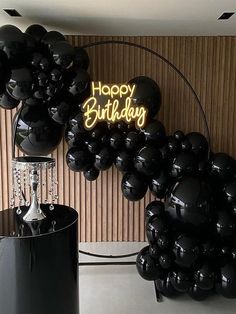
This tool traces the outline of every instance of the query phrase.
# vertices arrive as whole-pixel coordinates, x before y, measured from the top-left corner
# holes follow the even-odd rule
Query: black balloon
[[[114,154],[110,147],[106,146],[103,146],[100,151],[95,155],[95,161],[94,166],[99,170],[105,170],[109,169],[112,165],[114,160]]]
[[[43,57],[40,61],[39,64],[40,68],[44,71],[48,71],[50,67],[50,60],[47,58]]]
[[[145,141],[148,143],[154,143],[152,144],[157,145],[161,146],[164,142],[166,134],[165,132],[165,128],[161,122],[156,120],[152,120],[154,121],[149,122],[145,128],[144,127],[143,132],[145,136]]]
[[[163,202],[159,201],[152,201],[146,206],[145,211],[145,219],[147,222],[149,218],[155,216],[159,217],[163,217],[165,213],[164,204]]]
[[[90,138],[86,140],[86,144],[88,149],[90,153],[94,154],[98,154],[99,153],[101,149],[101,145],[100,145],[99,141],[95,140],[97,139],[92,139]]]
[[[154,148],[156,147],[152,147],[146,146],[148,147],[143,147],[137,154],[134,163],[136,170],[142,174],[149,176],[156,174],[159,170],[161,166],[162,161],[162,157],[161,154],[158,149]]]
[[[33,52],[31,58],[31,64],[34,68],[39,69],[41,60],[43,59],[43,55],[39,52],[35,51],[37,52]]]
[[[75,53],[74,66],[79,69],[82,69],[87,70],[89,66],[89,62],[90,63],[88,54],[85,49],[78,47],[75,48]]]
[[[167,143],[171,156],[175,156],[180,150],[180,144],[178,140],[173,136],[169,136],[167,139]]]
[[[54,121],[60,124],[65,124],[69,119],[71,113],[74,108],[71,97],[69,93],[63,92],[65,93],[60,93],[57,97],[53,98],[49,103],[49,107],[48,108],[49,114]]]
[[[25,33],[32,36],[35,40],[40,41],[47,32],[45,28],[42,25],[34,24],[32,25],[31,25],[26,29]]]
[[[116,167],[119,171],[123,171],[123,172],[132,170],[133,166],[133,157],[132,152],[129,152],[125,150],[123,150],[117,153],[117,154],[114,162]]]
[[[137,256],[136,263],[136,265],[139,275],[146,280],[154,280],[159,278],[162,276],[162,272],[161,268],[155,259],[152,258],[149,252],[149,246],[146,246],[141,250]]]
[[[190,225],[200,227],[209,223],[211,219],[212,207],[212,194],[210,189],[208,185],[205,181],[200,178],[194,177],[185,177],[175,184],[173,188],[169,190],[166,197],[165,206],[166,210],[172,218],[180,222],[185,223],[192,224]]]
[[[148,240],[150,244],[156,244],[160,235],[168,233],[168,226],[164,218],[154,216],[148,219],[146,226],[146,235]]]
[[[171,164],[170,174],[172,177],[180,179],[182,177],[188,175],[194,175],[197,171],[197,161],[195,157],[192,153],[188,152],[180,152],[174,159],[172,165]]]
[[[89,181],[93,181],[97,179],[99,175],[99,170],[94,167],[92,167],[87,170],[83,172],[85,178]]]
[[[162,170],[153,176],[152,177],[149,184],[149,188],[153,195],[158,198],[164,198],[170,179],[166,171],[164,170]]]
[[[53,151],[59,144],[63,136],[63,127],[58,124],[51,119],[48,114],[47,108],[43,106],[30,106],[24,105],[22,111],[17,113],[15,117],[13,122],[16,135],[15,139],[16,143],[20,150],[29,155],[47,155]]]
[[[110,145],[113,149],[117,150],[121,149],[124,145],[124,137],[122,133],[118,131],[113,131],[115,132],[112,132],[109,139],[110,143]]]
[[[180,292],[187,292],[191,285],[192,284],[190,275],[186,271],[182,270],[178,269],[180,270],[175,270],[171,271],[169,275],[171,284],[172,284],[175,289]]]
[[[218,292],[222,295],[227,298],[236,298],[236,267],[235,263],[232,263],[230,262],[226,264],[220,269],[220,272],[217,284],[217,292]]]
[[[189,289],[188,292],[189,296],[194,300],[198,301],[202,301],[206,299],[210,294],[211,292],[208,290],[204,290],[199,287],[195,282]]]
[[[155,284],[159,292],[166,297],[170,298],[175,297],[178,293],[177,291],[173,286],[170,279],[169,275],[168,275],[163,279],[157,279],[155,282]]]
[[[83,97],[89,96],[90,86],[90,77],[88,73],[85,70],[81,69],[77,71],[76,75],[73,79],[69,87],[69,92],[74,96],[80,97],[83,101],[84,100]]]
[[[14,67],[22,65],[26,60],[25,48],[26,48],[24,35],[23,34],[18,28],[12,25],[5,25],[1,27],[0,28],[0,49],[4,51],[8,57],[11,64]]]
[[[49,48],[51,48],[53,44],[54,44],[59,41],[64,41],[66,40],[64,36],[60,33],[56,31],[51,31],[47,32],[41,39],[43,43],[49,46]]]
[[[158,247],[163,250],[164,249],[165,249],[169,248],[172,242],[170,235],[167,233],[163,234],[162,234],[158,236],[157,243]]]
[[[235,161],[233,158],[228,155],[224,153],[217,153],[213,155],[211,162],[211,174],[215,177],[223,181],[226,181],[230,179],[234,176],[235,172]]]
[[[230,203],[232,203],[236,201],[236,181],[231,181],[233,182],[230,182],[226,184],[225,185],[223,190],[227,201]]]
[[[155,244],[152,245],[150,245],[149,248],[149,252],[152,258],[156,259],[157,261],[160,255],[160,248]]]
[[[93,160],[92,155],[90,155],[88,151],[84,148],[71,147],[68,151],[66,155],[66,160],[68,167],[72,170],[76,172],[83,171],[88,169],[92,166]]]
[[[179,141],[182,142],[185,138],[184,132],[180,131],[182,130],[177,130],[174,134],[174,138]]]
[[[73,115],[72,115],[68,123],[69,126],[72,132],[77,133],[83,133],[85,132],[84,123],[83,114],[81,112],[77,112]]]
[[[12,98],[7,92],[4,92],[0,97],[0,107],[4,108],[2,109],[7,109],[7,110],[15,108],[19,105],[20,101],[15,99],[16,98]]]
[[[18,68],[12,70],[11,75],[10,81],[7,83],[6,88],[8,93],[14,98],[18,100],[22,100],[26,99],[32,95],[32,77],[29,69],[27,68]]]
[[[158,112],[160,108],[161,102],[161,94],[160,89],[156,82],[150,78],[145,76],[138,76],[129,81],[129,84],[135,84],[136,88],[133,96],[132,97],[136,105],[142,105],[146,106],[148,110],[148,114],[150,117],[154,117]]]
[[[205,264],[203,264],[199,269],[195,271],[194,275],[195,281],[199,288],[203,289],[204,290],[209,290],[213,289],[215,281],[215,274],[212,267],[207,263]]]
[[[224,210],[222,210],[217,213],[217,220],[216,225],[217,233],[222,237],[231,237],[235,234],[236,230],[236,222],[235,218],[231,213]]]
[[[166,252],[162,252],[159,257],[159,261],[160,265],[163,269],[169,269],[172,265],[172,258],[171,254],[170,254]]]
[[[65,131],[65,139],[69,147],[85,147],[85,143],[84,138],[80,133],[74,133],[71,129],[67,127]]]
[[[57,82],[62,80],[62,73],[59,69],[55,68],[51,70],[50,74],[51,80]]]
[[[139,174],[130,172],[128,172],[123,176],[121,184],[121,189],[123,194],[128,200],[133,201],[137,201],[143,198],[147,191],[148,185],[144,178]]]
[[[201,133],[197,132],[192,132],[186,135],[186,140],[190,143],[191,149],[191,150],[198,158],[199,159],[205,158],[207,156],[209,148],[209,145],[205,137]]]
[[[69,68],[67,67],[72,66],[74,60],[75,54],[74,49],[68,42],[64,41],[58,41],[52,45],[51,50],[54,61],[56,64],[64,69]]]
[[[130,131],[127,135],[125,139],[125,145],[128,150],[134,151],[141,147],[143,145],[144,141],[143,134],[137,131]]]
[[[174,245],[173,251],[175,255],[175,263],[181,267],[185,267],[190,268],[197,260],[199,256],[200,252],[199,245],[197,240],[189,236],[184,235],[180,235],[175,242]]]

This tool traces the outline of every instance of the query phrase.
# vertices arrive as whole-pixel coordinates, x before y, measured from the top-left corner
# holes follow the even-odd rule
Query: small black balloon
[[[85,131],[84,125],[83,122],[84,122],[83,118],[83,114],[80,112],[75,112],[77,113],[73,114],[68,122],[68,124],[71,130],[75,133],[84,133]]]
[[[64,69],[65,69],[72,65],[74,60],[75,54],[74,48],[67,42],[65,41],[58,41],[52,45],[51,50],[54,61],[56,64]]]
[[[200,250],[199,245],[197,240],[189,236],[184,235],[180,235],[177,239],[174,244],[173,252],[175,255],[175,263],[181,267],[184,267],[189,268],[196,262],[199,257],[200,253]]]
[[[150,245],[149,248],[149,252],[152,258],[156,259],[157,261],[160,255],[160,248],[155,244],[152,245]]]
[[[187,292],[190,287],[192,283],[189,273],[183,270],[178,269],[170,272],[169,275],[171,283],[176,290],[180,292]]]
[[[75,48],[75,53],[74,66],[79,69],[87,70],[89,66],[89,62],[90,63],[88,54],[86,50],[82,48],[78,47]]]
[[[212,292],[208,290],[204,290],[199,287],[195,282],[190,288],[189,287],[188,293],[191,298],[196,301],[202,301],[206,299],[211,293]]]
[[[154,280],[160,278],[161,274],[162,276],[162,271],[159,265],[156,260],[152,258],[149,252],[149,246],[146,246],[141,250],[137,256],[136,262],[136,266],[139,274],[143,279],[148,280]]]
[[[160,108],[161,102],[161,94],[160,89],[158,85],[155,81],[148,77],[144,76],[138,76],[129,81],[129,84],[135,84],[136,88],[132,97],[136,105],[142,105],[146,106],[148,110],[148,114],[150,117],[154,117],[156,115]]]
[[[52,81],[57,82],[62,80],[62,73],[59,69],[55,68],[53,69],[52,69],[50,73],[51,79]]]
[[[64,41],[66,40],[64,36],[60,33],[56,31],[51,31],[47,32],[41,39],[43,43],[49,46],[49,48],[51,48],[53,44],[54,44],[59,41]]]
[[[217,213],[216,229],[218,234],[222,237],[231,237],[235,234],[236,230],[236,223],[235,218],[231,213],[224,210],[222,210]]]
[[[157,243],[158,247],[163,250],[164,249],[165,249],[169,248],[172,242],[172,241],[169,234],[167,232],[166,234],[162,234],[158,236]]]
[[[99,141],[98,141],[95,139],[91,139],[89,138],[86,142],[87,147],[89,152],[93,154],[97,154],[99,153],[101,149],[101,145],[100,145]]]
[[[224,153],[217,153],[213,155],[211,162],[211,175],[215,176],[214,177],[223,181],[226,181],[232,178],[234,178],[233,177],[235,173],[235,160],[230,156]]]
[[[170,279],[169,275],[168,275],[163,279],[159,279],[155,280],[155,284],[159,292],[166,297],[170,298],[175,297],[178,293],[176,289],[173,286]]]
[[[174,134],[174,138],[179,141],[182,142],[185,138],[184,132],[180,130],[177,130]]]
[[[74,107],[72,102],[71,95],[67,92],[68,93],[64,92],[65,93],[61,93],[51,100],[48,107],[49,114],[54,121],[60,124],[65,124],[69,119],[71,113]]]
[[[161,234],[165,234],[168,233],[168,226],[166,221],[165,220],[165,219],[158,217],[154,216],[148,219],[146,226],[146,235],[148,240],[150,244],[154,244],[157,243],[158,239]]]
[[[166,134],[165,129],[165,128],[161,122],[156,120],[153,120],[147,124],[143,130],[144,135],[145,137],[145,141],[148,143],[153,143],[153,144],[161,146],[164,142]]]
[[[90,88],[90,77],[88,73],[84,70],[83,69],[79,69],[76,73],[76,76],[73,78],[68,90],[74,96],[82,96],[88,92]]]
[[[11,97],[7,92],[4,92],[0,97],[0,107],[4,109],[8,109],[7,110],[16,108],[19,105],[20,101],[21,100],[16,100],[16,99]]]
[[[187,152],[181,152],[177,154],[173,161],[172,166],[171,164],[170,174],[172,177],[180,179],[181,177],[189,175],[193,175],[196,174],[197,170],[197,161],[193,153]]]
[[[108,146],[103,146],[100,151],[95,155],[95,161],[94,166],[99,170],[105,170],[109,169],[112,165],[114,160],[114,155],[112,149]]]
[[[208,153],[209,145],[207,140],[204,135],[198,132],[191,132],[186,135],[186,139],[187,139],[191,146],[191,150],[199,160],[206,157]]]
[[[128,172],[123,176],[121,184],[121,189],[123,194],[128,200],[133,201],[137,201],[143,198],[147,191],[148,186],[146,181],[145,180],[140,174],[129,172]]]
[[[204,263],[199,269],[194,272],[194,275],[195,281],[199,288],[203,289],[204,290],[209,290],[213,289],[215,281],[215,274],[213,270],[213,267],[210,266],[209,263]]]
[[[172,259],[171,254],[170,254],[166,252],[162,252],[159,257],[159,261],[160,265],[163,269],[170,269],[172,265]]]
[[[97,179],[99,175],[99,170],[94,167],[92,167],[87,170],[83,172],[85,178],[89,181],[93,181]]]
[[[85,143],[84,138],[85,137],[81,136],[81,133],[74,133],[68,126],[65,131],[65,135],[64,135],[66,142],[69,147],[85,147]]]
[[[113,131],[115,132],[112,132],[109,139],[110,145],[113,149],[118,150],[120,150],[124,145],[124,137],[122,133],[117,131]]]
[[[138,172],[145,175],[149,176],[153,175],[158,172],[161,166],[162,161],[162,157],[160,152],[159,151],[159,150],[154,147],[148,146],[146,146],[141,149],[137,154],[135,158],[134,165]]]
[[[40,61],[39,64],[40,68],[44,71],[48,71],[50,67],[50,62],[48,58],[43,57]]]
[[[156,197],[162,199],[160,198],[164,198],[170,179],[166,171],[164,170],[162,170],[153,176],[152,177],[149,184],[149,188],[152,194]]]
[[[125,150],[123,150],[117,153],[117,154],[114,162],[116,167],[119,171],[123,171],[123,172],[132,170],[133,166],[133,155],[132,153]]]
[[[173,136],[169,136],[167,139],[167,143],[169,150],[170,154],[173,156],[175,156],[180,150],[180,144],[178,140]]]
[[[31,25],[26,29],[25,33],[31,35],[35,40],[40,41],[47,32],[47,31],[42,25],[34,24],[32,25]]]
[[[236,298],[236,267],[235,263],[230,262],[226,264],[220,269],[220,273],[217,284],[217,292],[221,294],[223,296],[227,298]]]
[[[145,219],[147,222],[149,218],[155,216],[159,217],[163,217],[165,213],[164,204],[163,202],[159,201],[152,201],[146,206],[145,211]]]
[[[130,131],[127,135],[125,139],[125,145],[128,150],[134,151],[141,147],[143,145],[144,141],[143,134],[137,131]]]
[[[68,151],[66,155],[66,161],[68,166],[71,170],[76,172],[83,171],[84,171],[91,167],[92,165],[93,160],[92,157],[85,148],[73,147],[71,147]]]
[[[40,61],[43,59],[43,55],[39,52],[33,52],[31,58],[31,65],[35,68],[39,69],[40,65]]]
[[[226,184],[225,185],[223,189],[226,199],[229,203],[232,203],[236,201],[236,181],[232,181]]]
[[[12,68],[10,81],[6,84],[6,89],[9,94],[14,98],[18,100],[23,100],[29,98],[32,94],[32,77],[29,69],[25,67],[26,68],[19,68],[13,69]]]

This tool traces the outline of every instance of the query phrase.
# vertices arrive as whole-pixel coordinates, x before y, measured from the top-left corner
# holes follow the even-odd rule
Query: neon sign
[[[123,85],[112,84],[114,85],[103,84],[100,82],[91,82],[91,96],[83,103],[82,108],[84,119],[84,125],[87,130],[92,129],[100,121],[104,121],[114,123],[121,121],[128,123],[134,121],[136,128],[142,128],[145,124],[148,111],[147,108],[141,105],[135,105],[132,97],[135,93],[136,85],[122,84]]]

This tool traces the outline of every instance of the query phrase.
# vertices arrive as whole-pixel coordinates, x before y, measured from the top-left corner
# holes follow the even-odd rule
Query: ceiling
[[[224,12],[236,11],[236,0],[1,0],[0,5],[0,25],[9,24],[13,24],[24,30],[28,25],[37,23],[43,25],[49,30],[58,30],[65,34],[106,35],[204,35],[236,35],[236,13],[228,20],[218,20],[218,17]],[[5,8],[16,9],[23,17],[10,17],[2,10]]]

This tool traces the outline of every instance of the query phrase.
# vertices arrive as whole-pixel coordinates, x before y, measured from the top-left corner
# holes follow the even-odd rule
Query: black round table
[[[21,207],[23,213],[17,216],[16,209],[7,209],[0,212],[0,314],[79,314],[78,279],[78,213],[73,209],[63,205],[56,205],[53,211],[49,211],[49,205],[41,204],[41,207],[48,218],[38,222],[28,223],[24,222],[22,218],[28,209]]]

